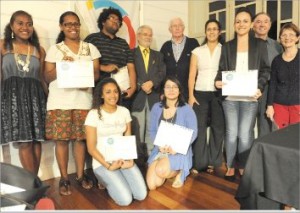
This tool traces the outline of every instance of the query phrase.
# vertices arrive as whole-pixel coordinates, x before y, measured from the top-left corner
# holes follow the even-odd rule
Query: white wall
[[[39,36],[41,44],[46,50],[53,44],[54,44],[59,31],[58,23],[60,14],[68,10],[75,10],[75,5],[74,1],[26,1],[0,0],[1,15],[0,30],[1,38],[3,38],[3,32],[6,24],[8,23],[13,12],[17,10],[24,10],[28,12],[33,16],[34,26]],[[164,42],[172,37],[171,36],[168,30],[169,20],[174,17],[180,17],[184,20],[186,27],[185,31],[188,35],[188,1],[149,1],[140,1],[141,8],[140,12],[140,24],[145,24],[149,25],[153,28],[154,34],[153,48],[159,50]],[[54,148],[54,142],[49,141],[42,144],[42,159],[39,174],[42,180],[47,179],[60,176],[55,157]],[[13,164],[20,166],[18,151],[11,143],[8,149],[6,149],[3,156],[2,147],[0,145],[0,161],[3,162],[5,158]],[[75,166],[73,156],[70,147],[69,173],[75,172]],[[85,29],[81,30],[86,33]]]
[[[145,1],[141,1],[141,9],[142,7],[141,14],[141,25],[144,24],[151,26],[153,29],[153,42],[151,46],[154,49],[159,50],[164,42],[171,39],[171,35],[168,29],[169,27],[169,22],[172,18],[176,17],[180,17],[184,21],[185,25],[185,33],[187,36],[189,31],[188,22],[188,1],[153,1],[147,0]]]

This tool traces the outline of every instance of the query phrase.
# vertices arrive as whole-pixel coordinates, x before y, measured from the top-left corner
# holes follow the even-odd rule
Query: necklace
[[[90,55],[90,51],[88,43],[80,41],[78,53],[76,54],[72,52],[68,46],[69,45],[66,45],[64,41],[60,43],[56,45],[56,46],[61,53],[62,51],[63,56],[72,55],[78,56],[79,60],[80,58],[80,56],[88,56]]]
[[[18,50],[15,44],[13,44],[14,56],[17,68],[20,72],[29,72],[30,58],[31,57],[30,52],[30,46],[28,43],[28,49],[25,61],[22,60],[20,55],[22,55],[18,53]]]
[[[166,122],[173,123],[173,121],[176,116],[177,107],[176,106],[175,110],[172,110],[168,109],[170,110],[165,109],[164,114],[164,118]]]

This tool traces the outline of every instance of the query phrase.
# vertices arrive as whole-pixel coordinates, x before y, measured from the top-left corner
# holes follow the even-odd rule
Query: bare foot
[[[192,168],[190,172],[195,175],[199,173],[197,169],[193,168],[193,170]]]
[[[235,169],[233,168],[228,168],[226,173],[225,176],[233,176],[235,173]]]
[[[65,196],[73,194],[72,193],[70,187],[70,181],[65,179],[61,179],[59,183],[59,192],[60,194]]]
[[[180,171],[176,176],[173,182],[172,187],[175,188],[179,188],[183,186],[183,182],[181,181],[181,177],[182,171]]]
[[[244,171],[244,169],[239,169],[239,172],[241,176],[243,175]]]
[[[93,186],[93,182],[86,177],[87,176],[83,176],[80,178],[76,177],[76,180],[79,185],[83,188],[88,190],[92,188]]]
[[[97,184],[98,188],[98,189],[103,190],[106,188],[103,184],[99,183]]]

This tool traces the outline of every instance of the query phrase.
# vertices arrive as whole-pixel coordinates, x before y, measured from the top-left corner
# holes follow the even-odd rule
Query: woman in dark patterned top
[[[268,99],[267,103],[268,105],[266,113],[269,118],[277,124],[278,128],[282,128],[292,124],[300,122],[300,100],[299,85],[300,71],[299,67],[300,61],[299,48],[296,46],[299,42],[299,28],[295,24],[291,23],[287,23],[281,28],[279,36],[280,37],[280,41],[284,49],[283,53],[274,58],[271,69],[271,73],[270,86],[268,94]]]
[[[21,164],[23,168],[35,174],[38,174],[41,156],[41,141],[45,141],[45,122],[46,100],[47,87],[43,79],[42,74],[44,66],[45,50],[40,46],[38,37],[33,25],[33,21],[31,15],[24,11],[20,10],[13,13],[9,22],[6,26],[4,33],[4,40],[0,40],[0,46],[2,62],[1,67],[1,145],[15,142],[19,150],[19,156]]]

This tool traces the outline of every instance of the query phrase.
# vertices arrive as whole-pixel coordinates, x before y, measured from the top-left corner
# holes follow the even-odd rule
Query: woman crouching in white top
[[[106,78],[98,83],[94,91],[93,104],[92,109],[88,114],[85,122],[86,128],[86,134],[88,151],[93,159],[93,166],[94,172],[100,183],[105,186],[112,199],[120,206],[126,206],[130,204],[133,198],[139,200],[144,200],[147,194],[147,188],[143,177],[139,169],[136,165],[133,160],[124,160],[122,159],[110,162],[107,162],[100,150],[103,144],[96,138],[108,136],[126,136],[131,135],[131,123],[132,119],[128,109],[119,105],[120,103],[121,91],[115,80],[111,78]]]

